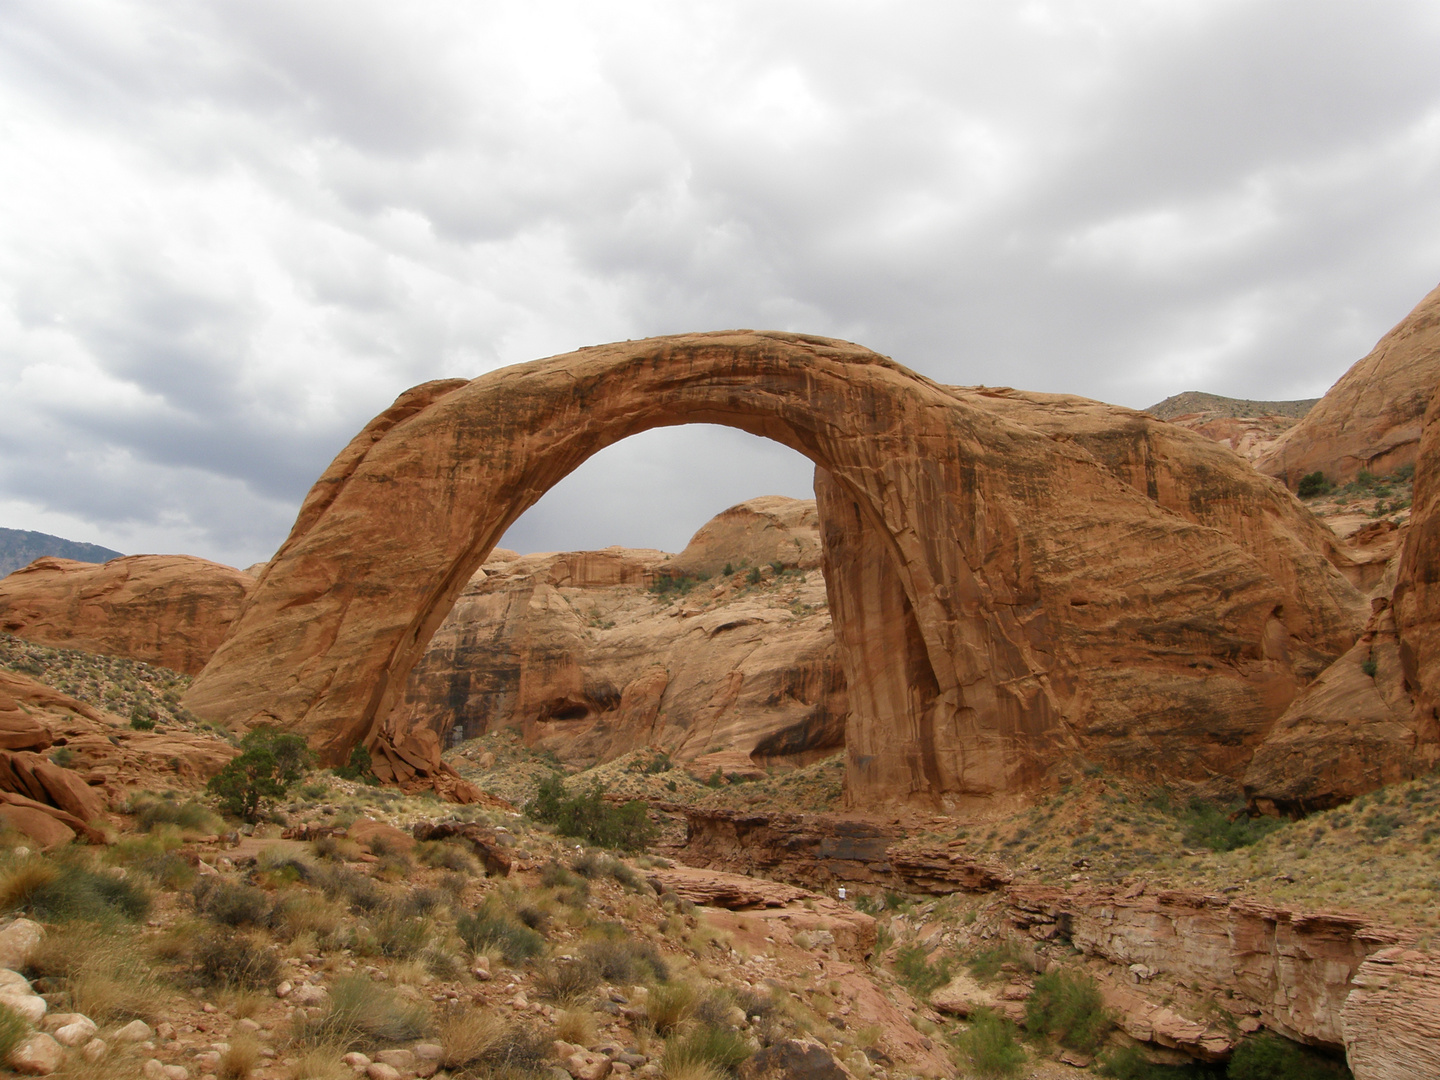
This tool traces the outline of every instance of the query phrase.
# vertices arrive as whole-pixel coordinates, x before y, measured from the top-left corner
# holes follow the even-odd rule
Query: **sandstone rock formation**
[[[728,751],[745,767],[777,761],[801,765],[843,746],[846,700],[819,568],[820,546],[814,502],[767,496],[727,510],[702,527],[680,555],[612,548],[605,551],[524,556],[497,551],[468,584],[411,675],[385,727],[397,733],[426,728],[450,742],[507,726],[520,728],[529,744],[553,751],[565,762],[589,766],[645,745],[662,748],[681,761]],[[685,594],[655,589],[656,582],[706,575]],[[793,569],[777,581],[771,562]],[[756,567],[756,586],[742,566]]]
[[[1293,490],[1302,476],[1320,470],[1334,483],[1349,482],[1363,469],[1381,475],[1416,461],[1424,415],[1440,376],[1440,290],[1438,286],[1341,378],[1297,425],[1280,437],[1256,463],[1258,471],[1283,479]]]
[[[268,722],[305,734],[327,762],[342,760],[357,741],[380,746],[396,735],[384,726],[426,644],[506,527],[554,483],[601,447],[651,426],[684,422],[721,422],[778,440],[815,460],[828,594],[851,703],[846,737],[850,799],[916,799],[946,805],[1029,791],[1063,759],[1131,741],[1126,764],[1142,760],[1154,774],[1205,775],[1211,750],[1194,751],[1195,732],[1258,737],[1323,661],[1348,649],[1356,629],[1352,599],[1325,570],[1326,550],[1296,561],[1312,539],[1282,514],[1223,509],[1202,524],[1166,506],[1162,470],[1151,480],[1147,461],[1113,463],[1080,440],[1060,438],[855,345],[795,334],[726,332],[621,343],[411,390],[352,440],[308,495],[289,539],[270,563],[229,635],[185,698],[186,707],[237,730]],[[1244,463],[1231,455],[1208,490],[1250,498]]]
[[[1386,784],[1413,778],[1432,769],[1440,758],[1440,743],[1431,738],[1417,738],[1413,699],[1407,691],[1398,636],[1388,602],[1382,599],[1368,629],[1355,646],[1301,692],[1274,726],[1249,763],[1244,776],[1245,793],[1253,805],[1265,812],[1298,815],[1332,807]]]
[[[232,568],[190,556],[135,555],[97,565],[50,557],[40,558],[0,580],[0,630],[52,647],[75,648],[154,663],[192,675],[200,671],[219,645],[254,582],[250,576]]]
[[[1440,958],[1426,952],[1392,946],[1370,954],[1352,978],[1354,988],[1345,1000],[1342,1015],[1347,1061],[1356,1080],[1396,1080],[1400,1078],[1440,1076]]]
[[[50,838],[69,839],[36,818],[37,812],[59,822],[73,834],[81,833],[98,842],[104,838],[89,823],[103,819],[103,810],[121,806],[132,789],[198,788],[239,752],[224,741],[175,729],[136,731],[120,718],[102,712],[26,676],[0,668],[0,728],[17,732],[24,722],[34,734],[34,741],[20,747],[17,735],[0,752],[0,798],[10,805],[0,807],[0,816],[44,843],[33,829],[45,824]],[[65,749],[70,763],[62,769],[31,750]]]

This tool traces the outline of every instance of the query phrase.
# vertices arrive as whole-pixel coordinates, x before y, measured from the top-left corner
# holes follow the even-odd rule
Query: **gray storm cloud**
[[[725,326],[794,329],[859,340],[939,380],[1075,392],[1139,407],[1184,388],[1277,399],[1320,394],[1440,277],[1440,13],[1423,2],[1026,3],[469,4],[18,2],[0,9],[0,488],[0,521],[129,550],[187,551],[242,565],[268,557],[286,532],[305,489],[353,432],[406,386],[618,339]],[[529,549],[632,544],[677,549],[709,514],[753,494],[808,494],[810,466],[791,451],[722,429],[692,427],[628,439],[581,468],[514,526],[506,544]]]

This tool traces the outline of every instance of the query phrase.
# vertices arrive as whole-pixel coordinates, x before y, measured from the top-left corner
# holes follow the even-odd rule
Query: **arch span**
[[[1255,727],[1278,715],[1296,684],[1284,643],[1296,635],[1311,649],[1344,620],[1327,597],[1312,598],[1276,581],[1243,542],[1165,509],[1082,446],[1019,423],[853,343],[793,334],[733,331],[612,344],[409,391],[354,438],[312,489],[285,544],[271,561],[227,638],[184,699],[189,709],[236,730],[266,722],[304,733],[326,762],[340,762],[355,744],[392,738],[383,726],[407,675],[465,584],[512,522],[561,478],[606,445],[651,427],[697,422],[729,425],[781,442],[814,460],[831,606],[851,695],[846,775],[850,799],[917,798],[937,802],[1025,790],[1068,752],[1084,752],[1090,729],[1141,713],[1150,719],[1223,708]]]

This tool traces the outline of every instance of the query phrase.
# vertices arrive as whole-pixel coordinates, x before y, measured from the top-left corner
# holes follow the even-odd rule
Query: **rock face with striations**
[[[762,765],[777,759],[800,765],[843,746],[846,697],[825,600],[814,502],[765,496],[726,510],[700,529],[680,555],[616,548],[602,551],[521,556],[497,550],[469,583],[411,675],[386,726],[398,732],[425,727],[451,742],[508,726],[569,763],[589,765],[649,744],[687,761],[719,751]]]
[[[1282,435],[1256,463],[1258,471],[1280,478],[1293,489],[1304,475],[1320,470],[1331,482],[1342,483],[1352,480],[1362,470],[1384,475],[1416,460],[1424,414],[1436,385],[1440,383],[1440,290],[1439,286],[1342,377],[1294,428]]]
[[[1360,627],[1322,549],[1295,572],[1281,568],[1311,541],[1274,514],[1223,513],[1202,523],[1168,506],[1160,472],[1151,486],[1147,461],[1125,462],[928,380],[848,342],[782,333],[722,332],[609,345],[410,391],[352,440],[313,488],[286,543],[268,565],[230,634],[185,697],[187,708],[236,730],[271,722],[306,735],[327,763],[342,760],[358,741],[377,746],[398,734],[385,726],[429,640],[506,528],[558,480],[605,445],[651,427],[686,422],[724,423],[783,442],[814,460],[829,604],[848,693],[847,796],[854,801],[909,800],[949,806],[1029,792],[1079,755],[1106,760],[1107,746],[1129,744],[1148,775],[1206,776],[1215,719],[1257,734],[1279,715],[1318,665],[1348,649]],[[1232,454],[1214,464],[1237,507],[1265,482]]]
[[[52,647],[81,649],[145,661],[190,674],[198,673],[221,642],[255,581],[241,571],[192,556],[136,555],[97,565],[50,557],[40,558],[0,580],[0,630]]]

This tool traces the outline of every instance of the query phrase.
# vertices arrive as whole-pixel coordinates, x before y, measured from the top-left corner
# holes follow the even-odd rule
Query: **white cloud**
[[[965,3],[913,2],[386,4],[365,0],[229,4],[147,0],[20,1],[0,15],[0,500],[11,527],[62,521],[75,539],[193,551],[241,564],[269,556],[307,486],[352,433],[406,386],[610,340],[695,329],[764,325],[855,338],[941,380],[1073,391],[1139,406],[1188,387],[1262,398],[1318,394],[1440,278],[1440,19],[1425,2]],[[515,528],[535,546],[681,542],[698,520],[749,494],[808,491],[809,466],[797,454],[700,429],[679,429],[622,444],[576,474]]]

